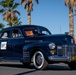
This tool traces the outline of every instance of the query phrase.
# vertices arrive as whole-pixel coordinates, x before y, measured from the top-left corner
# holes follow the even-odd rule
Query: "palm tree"
[[[4,14],[3,15],[3,20],[8,22],[8,25],[11,26],[12,26],[12,21],[15,21],[17,17],[16,15],[18,14],[19,15],[21,14],[16,10],[15,10],[19,5],[19,3],[15,3],[14,0],[4,0],[0,2],[0,5],[3,7],[0,9],[0,13]]]
[[[21,0],[21,4],[25,3],[24,9],[26,9],[28,17],[28,25],[32,24],[31,23],[31,12],[33,9],[33,0]],[[39,3],[38,0],[35,0],[37,4]]]
[[[0,30],[4,28],[4,24],[0,23]]]
[[[21,23],[20,18],[16,17],[16,20],[12,20],[12,26],[21,25],[22,21]]]
[[[73,9],[76,5],[76,0],[64,0],[65,5],[68,6],[69,10],[69,23],[70,31],[70,35],[74,37],[74,20],[73,13]]]

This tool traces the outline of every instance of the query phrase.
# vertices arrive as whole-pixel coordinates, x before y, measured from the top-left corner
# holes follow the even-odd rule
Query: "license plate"
[[[76,56],[72,56],[72,60],[76,60]]]

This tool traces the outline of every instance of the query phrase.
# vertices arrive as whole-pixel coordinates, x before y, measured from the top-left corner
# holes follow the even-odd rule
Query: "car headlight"
[[[50,43],[49,46],[50,49],[55,49],[56,46],[55,43]]]

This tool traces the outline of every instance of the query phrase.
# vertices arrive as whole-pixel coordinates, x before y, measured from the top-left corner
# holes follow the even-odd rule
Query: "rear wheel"
[[[44,57],[43,53],[40,51],[38,51],[34,53],[33,59],[33,63],[36,69],[41,70],[45,69],[46,68],[48,64]]]
[[[68,65],[71,69],[76,70],[76,62],[72,62],[68,63]]]

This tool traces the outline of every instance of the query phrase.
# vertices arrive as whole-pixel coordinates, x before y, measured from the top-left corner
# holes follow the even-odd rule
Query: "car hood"
[[[74,38],[69,35],[61,34],[63,35],[59,34],[61,35],[53,35],[45,36],[47,35],[38,37],[38,39],[42,40],[44,42],[51,42],[49,43],[53,42],[53,43],[61,45],[66,44],[71,44],[73,39]]]

